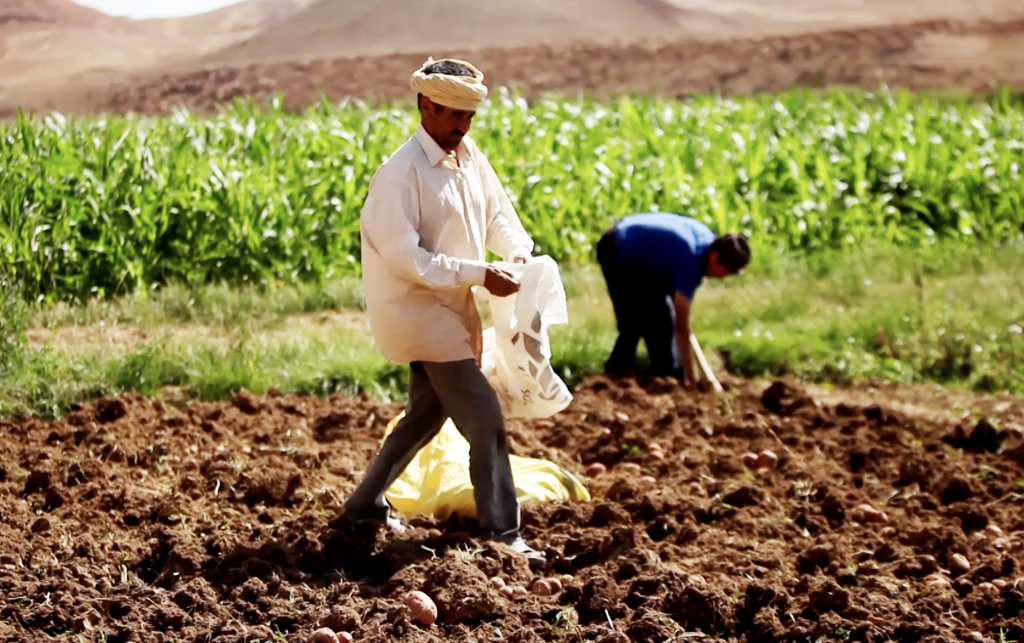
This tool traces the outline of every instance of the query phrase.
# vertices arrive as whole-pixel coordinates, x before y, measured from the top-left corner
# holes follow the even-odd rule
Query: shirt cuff
[[[510,262],[514,262],[517,258],[521,257],[527,259],[531,258],[531,253],[530,249],[524,246],[518,246],[512,249],[512,250],[505,259],[505,261]]]
[[[461,260],[458,270],[458,281],[460,285],[467,286],[483,286],[485,281],[488,265],[486,262],[471,260]]]

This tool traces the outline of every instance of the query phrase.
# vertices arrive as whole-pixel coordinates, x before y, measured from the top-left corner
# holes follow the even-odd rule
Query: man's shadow
[[[313,587],[325,587],[343,580],[371,587],[384,586],[401,570],[433,558],[441,558],[447,550],[460,546],[474,538],[476,521],[453,518],[443,523],[426,519],[413,520],[409,532],[397,533],[369,524],[354,524],[342,515],[333,519],[317,533],[293,532],[269,539],[260,544],[242,544],[229,551],[212,556],[199,574],[212,586],[222,592],[241,585],[251,578],[287,580],[291,582],[303,582]]]

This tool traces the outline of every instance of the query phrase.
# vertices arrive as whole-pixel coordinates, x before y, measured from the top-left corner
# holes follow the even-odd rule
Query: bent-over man
[[[545,564],[544,556],[527,545],[520,535],[520,509],[513,481],[504,420],[497,395],[481,370],[482,326],[472,288],[480,285],[499,298],[517,293],[519,285],[512,275],[486,262],[486,249],[508,261],[525,263],[534,246],[491,165],[468,134],[476,110],[488,93],[481,73],[469,63],[456,60],[430,61],[412,75],[411,85],[417,96],[421,120],[415,134],[377,169],[361,214],[362,261],[366,308],[377,347],[390,362],[410,364],[411,378],[406,414],[385,441],[361,483],[346,502],[342,513],[357,522],[375,522],[397,530],[406,528],[391,512],[384,495],[419,451],[435,437],[449,417],[470,445],[470,470],[478,518],[486,538],[505,543],[535,564]]]
[[[634,373],[638,342],[643,337],[649,355],[651,375],[685,377],[688,389],[695,386],[690,317],[692,300],[704,277],[722,278],[739,273],[746,267],[750,259],[750,251],[746,237],[734,234],[716,235],[708,226],[692,218],[672,213],[643,213],[624,217],[602,236],[596,250],[616,316],[619,335],[605,367],[605,373],[618,375]]]

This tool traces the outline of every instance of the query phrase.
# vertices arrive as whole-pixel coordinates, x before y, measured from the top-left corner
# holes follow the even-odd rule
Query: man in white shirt
[[[506,431],[498,397],[481,371],[482,327],[472,288],[480,285],[498,297],[513,295],[520,286],[512,275],[486,262],[486,249],[509,261],[525,263],[533,246],[490,163],[467,135],[477,106],[488,94],[481,73],[468,62],[454,60],[429,61],[413,75],[411,86],[417,94],[422,120],[414,135],[381,165],[373,179],[361,215],[362,265],[368,318],[378,348],[390,362],[411,364],[410,395],[405,415],[386,440],[362,482],[346,502],[342,513],[357,522],[375,522],[398,530],[405,527],[392,515],[384,495],[418,452],[436,436],[449,416],[470,445],[470,467],[478,518],[485,536],[525,555],[533,565],[546,563],[544,556],[527,545],[520,536],[520,511],[511,471]]]

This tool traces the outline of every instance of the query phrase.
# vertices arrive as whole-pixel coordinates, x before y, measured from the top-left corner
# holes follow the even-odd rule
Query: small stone
[[[887,621],[886,619],[880,616],[873,615],[869,616],[867,620],[873,625],[880,627],[886,625]]]
[[[506,586],[505,582],[501,577],[495,577],[490,579],[491,585],[499,589],[500,589]]]
[[[652,442],[647,445],[648,452],[649,451],[663,451],[663,449],[660,445],[660,444]]]
[[[690,575],[688,580],[691,585],[702,587],[707,585],[706,581],[703,576],[699,575]]]
[[[748,468],[753,469],[757,467],[758,455],[751,452],[743,454],[742,459],[744,466]]]
[[[983,593],[994,594],[998,591],[996,587],[993,583],[984,582],[975,586],[975,589]]]
[[[1004,591],[1008,586],[1007,581],[1000,579],[996,579],[992,581],[992,585],[1000,592]]]
[[[629,417],[629,416],[624,413],[620,412],[615,412],[614,414],[615,418],[621,422],[628,422],[630,418]]]
[[[641,471],[641,466],[637,463],[632,462],[628,462],[621,465],[621,468],[626,472],[633,474],[639,474]]]
[[[650,476],[643,476],[642,478],[641,476],[641,481],[649,484],[653,484],[657,482],[657,481],[654,477]]]
[[[648,454],[651,458],[657,461],[664,461],[666,458],[665,454],[661,451],[657,450],[651,450]]]
[[[602,441],[607,441],[613,438],[613,433],[610,428],[603,429],[599,435],[599,439]]]
[[[51,526],[50,522],[46,517],[41,517],[32,523],[31,529],[32,533],[44,533],[50,530]]]
[[[605,465],[599,462],[595,462],[587,466],[586,471],[587,476],[593,478],[599,477],[605,473],[607,469]]]
[[[756,464],[758,469],[765,469],[772,470],[777,467],[779,460],[778,456],[773,451],[765,450],[758,455]]]

